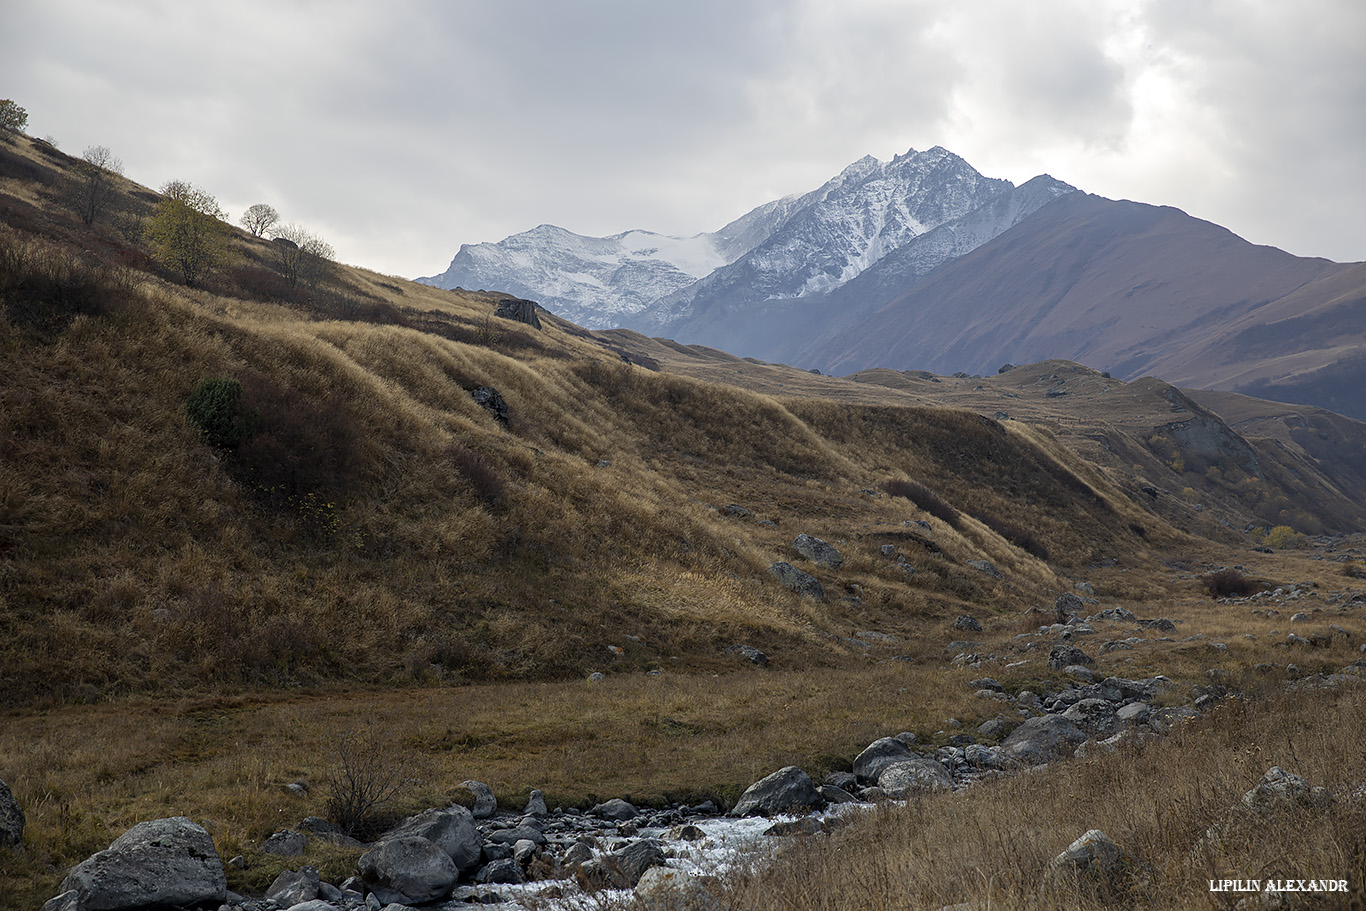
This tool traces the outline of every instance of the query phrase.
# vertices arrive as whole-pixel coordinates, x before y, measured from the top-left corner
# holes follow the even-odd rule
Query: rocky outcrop
[[[635,889],[635,897],[646,911],[722,911],[723,905],[708,888],[706,880],[699,876],[664,866],[657,866],[645,871]]]

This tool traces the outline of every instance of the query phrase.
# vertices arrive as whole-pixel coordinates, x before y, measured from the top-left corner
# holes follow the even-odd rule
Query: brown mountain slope
[[[873,367],[987,373],[1002,364],[1066,357],[1128,379],[1151,373],[1178,384],[1249,388],[1252,382],[1306,373],[1353,357],[1366,337],[1358,312],[1366,295],[1366,268],[1292,256],[1278,249],[1251,245],[1226,230],[1175,210],[1078,194],[1060,197],[1002,236],[943,268],[866,320],[828,340],[816,340],[798,360],[841,373]]]

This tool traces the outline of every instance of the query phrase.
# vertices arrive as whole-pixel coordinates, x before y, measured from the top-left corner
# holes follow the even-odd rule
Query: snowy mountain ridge
[[[952,152],[936,147],[924,152],[911,150],[886,162],[865,155],[816,190],[766,203],[715,232],[684,238],[638,230],[601,238],[588,237],[546,224],[495,243],[463,244],[445,273],[417,280],[441,288],[496,289],[536,300],[556,314],[591,329],[624,326],[665,333],[712,311],[733,312],[767,302],[813,298],[829,294],[883,262],[922,235],[963,221],[963,230],[924,249],[917,272],[983,244],[1019,221],[1019,204],[1002,207],[1001,200],[1017,190],[1009,181],[986,178]],[[1038,204],[1073,188],[1050,179],[1050,190]]]

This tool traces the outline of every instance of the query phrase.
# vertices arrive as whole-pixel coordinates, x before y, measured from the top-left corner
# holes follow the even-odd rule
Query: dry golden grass
[[[1211,601],[1198,587],[1201,571],[1242,562],[1261,579],[1319,581],[1324,598],[1355,583],[1325,553],[1251,554],[1236,526],[1299,490],[1271,471],[1261,489],[1224,487],[1151,502],[1138,488],[1150,476],[1186,483],[1141,443],[1163,394],[1077,373],[1077,402],[1090,395],[1118,423],[1080,429],[1040,406],[1031,422],[986,420],[1008,393],[1023,405],[1039,379],[1013,374],[994,382],[879,377],[898,388],[822,377],[622,333],[593,334],[547,315],[543,332],[490,316],[501,295],[447,292],[342,266],[312,295],[273,294],[267,242],[236,236],[238,265],[194,291],[173,284],[148,261],[132,228],[80,228],[46,184],[70,162],[5,133],[0,145],[0,364],[0,772],[29,812],[28,856],[0,856],[0,893],[29,908],[50,895],[64,870],[140,819],[181,812],[209,822],[224,856],[254,851],[261,838],[323,806],[282,789],[298,777],[320,782],[329,737],[371,716],[393,720],[395,741],[419,760],[425,784],[407,797],[406,810],[449,799],[458,781],[480,777],[514,803],[534,786],[561,803],[709,795],[726,799],[775,766],[796,762],[817,773],[847,762],[870,739],[909,728],[932,740],[952,716],[970,725],[996,708],[970,698],[969,679],[990,671],[1011,687],[1056,685],[1058,676],[1011,638],[1076,581],[1089,580],[1107,604],[1182,621],[1175,639],[1105,656],[1105,672],[1261,686],[1253,664],[1297,662],[1305,673],[1348,662],[1365,629],[1324,600],[1315,628],[1336,621],[1353,634],[1307,654],[1276,649],[1289,620]],[[262,489],[264,456],[212,451],[184,415],[184,400],[204,378],[239,378],[253,395],[297,490]],[[986,669],[951,668],[943,651],[964,612],[982,620]],[[879,490],[896,478],[930,485],[963,517],[955,526]],[[782,590],[765,571],[776,560],[794,561],[817,576],[830,596],[821,603]],[[835,543],[846,559],[837,572],[802,562],[790,544],[803,531]],[[470,388],[496,386],[511,409],[506,428],[471,400]],[[737,669],[736,641],[768,651],[771,670]],[[146,189],[121,184],[129,226],[151,201]],[[263,861],[234,882],[258,890],[279,868]],[[1036,535],[1047,560],[1008,539],[1011,527]],[[327,871],[347,871],[351,855],[309,855]],[[894,648],[853,641],[868,630],[898,637]],[[895,546],[918,571],[910,576],[880,549]],[[754,510],[754,520],[724,516],[731,502]],[[1003,571],[993,578],[967,564],[983,558]]]
[[[828,836],[785,847],[773,861],[732,886],[726,899],[736,909],[932,909],[963,904],[971,909],[1066,909],[1112,907],[1170,909],[1229,909],[1238,895],[1210,892],[1210,879],[1324,878],[1348,880],[1350,893],[1304,905],[1317,908],[1358,908],[1366,897],[1366,847],[1360,838],[1366,815],[1361,789],[1366,774],[1366,687],[1357,685],[1340,692],[1277,692],[1230,702],[1165,739],[1102,756],[1050,766],[1046,770],[981,784],[949,796],[926,797],[903,808],[885,808]],[[1047,864],[1076,838],[1095,827],[1158,871],[1150,887],[1107,898],[1047,880]],[[1329,808],[1288,808],[1267,820],[1241,808],[1241,798],[1273,766],[1283,767],[1332,792],[1337,801]]]

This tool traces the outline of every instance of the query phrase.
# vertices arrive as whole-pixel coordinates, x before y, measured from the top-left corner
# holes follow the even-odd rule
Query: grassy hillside
[[[1183,540],[1044,434],[950,409],[779,398],[627,364],[608,342],[546,315],[542,330],[493,316],[497,295],[441,291],[340,265],[311,292],[269,285],[270,243],[234,232],[234,264],[195,289],[178,285],[145,254],[135,231],[83,227],[58,204],[63,155],[23,137],[5,137],[5,313],[0,342],[7,373],[1,417],[0,542],[4,561],[4,701],[13,706],[99,700],[113,696],[341,682],[390,684],[574,676],[615,667],[710,666],[724,647],[742,638],[816,664],[845,660],[828,638],[853,633],[849,596],[858,590],[858,622],[904,633],[968,608],[1004,614],[1048,597],[1092,561]],[[254,437],[233,451],[212,446],[186,416],[186,401],[204,379],[240,381],[243,411],[259,417]],[[817,571],[832,592],[824,605],[801,600],[765,573],[775,559],[799,560],[787,544],[801,532],[848,543],[848,561],[838,577]],[[913,578],[879,558],[869,530],[900,534],[905,521],[931,520],[934,558]],[[946,524],[880,489],[894,479],[914,479],[940,490],[964,519]],[[990,529],[1001,522],[1034,529],[1051,560],[1038,560]],[[506,427],[469,394],[475,387],[496,387],[509,407]],[[750,507],[761,521],[736,521],[717,510],[733,502]],[[967,566],[968,559],[991,559],[1006,575],[999,581]],[[135,218],[144,190],[127,189],[125,212]]]
[[[1238,681],[1267,654],[1276,622],[1229,615],[1201,586],[1203,572],[1237,564],[1258,581],[1312,580],[1329,599],[1354,586],[1352,553],[1327,540],[1316,550],[1252,551],[1248,530],[1286,523],[1343,532],[1361,519],[1356,456],[1306,431],[1279,447],[1222,435],[1220,418],[1156,385],[1120,384],[1073,365],[1037,365],[987,380],[892,373],[839,380],[625,333],[590,333],[542,312],[540,329],[494,315],[502,295],[440,290],[338,264],[312,289],[281,282],[272,243],[232,230],[229,264],[191,288],[149,254],[144,229],[158,196],[122,179],[110,214],[86,228],[63,201],[75,161],[40,141],[0,132],[0,771],[29,813],[28,854],[0,856],[0,907],[29,907],[50,896],[65,870],[138,820],[180,812],[213,822],[221,852],[252,855],[233,887],[259,890],[286,862],[251,853],[285,818],[322,812],[320,795],[281,797],[290,780],[324,781],[335,734],[374,722],[422,774],[401,810],[450,799],[460,780],[480,777],[512,804],[536,786],[566,806],[622,794],[646,802],[708,795],[727,801],[756,776],[793,761],[817,773],[841,767],[872,738],[910,729],[941,742],[946,718],[981,722],[994,710],[963,695],[977,670],[953,667],[944,650],[962,613],[981,620],[985,646],[1014,661],[1014,636],[1036,629],[1057,595],[1085,581],[1105,603],[1181,619],[1184,634],[1230,639],[1222,653],[1184,640],[1105,658],[1107,672],[1170,675],[1188,689],[1212,671]],[[206,379],[239,383],[245,439],[214,446],[186,406]],[[828,598],[799,598],[767,572],[785,560],[817,576]],[[1000,674],[1009,687],[1045,690],[1058,680],[1034,655]],[[803,560],[790,543],[803,532],[833,543],[845,557],[838,571]],[[1356,641],[1330,637],[1332,646],[1300,660],[1305,672],[1345,665]],[[1299,424],[1356,447],[1355,423]],[[489,386],[506,402],[505,422],[471,394]],[[728,649],[741,642],[770,656],[762,671]],[[1203,436],[1178,431],[1184,415],[1200,417]],[[353,856],[309,858],[339,871]],[[1073,397],[1047,396],[1061,374]],[[1247,446],[1258,454],[1258,468],[1239,467]],[[1359,637],[1357,617],[1333,615]]]

